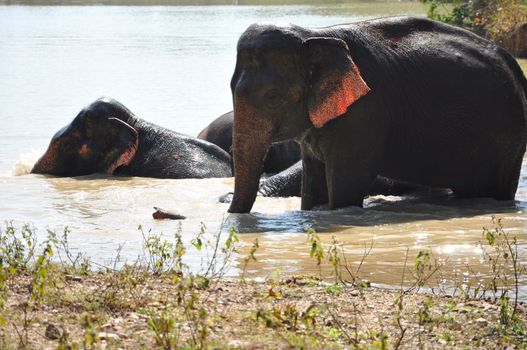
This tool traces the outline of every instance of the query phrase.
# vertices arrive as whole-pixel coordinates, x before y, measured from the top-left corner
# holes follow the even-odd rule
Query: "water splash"
[[[26,175],[30,173],[32,168],[39,158],[42,152],[33,151],[29,153],[22,154],[12,168],[11,175],[16,176]]]

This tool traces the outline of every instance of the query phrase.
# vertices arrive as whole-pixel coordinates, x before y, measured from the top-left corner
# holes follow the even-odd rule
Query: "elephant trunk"
[[[255,113],[252,108],[242,103],[236,103],[234,113],[233,150],[235,185],[234,195],[228,212],[233,213],[246,213],[250,212],[255,201],[259,185],[259,181],[263,166],[263,159],[271,143],[272,125],[270,121],[257,118]]]
[[[49,174],[53,173],[55,167],[57,162],[57,151],[58,145],[56,142],[52,142],[42,157],[36,162],[31,171],[31,173],[38,174]]]

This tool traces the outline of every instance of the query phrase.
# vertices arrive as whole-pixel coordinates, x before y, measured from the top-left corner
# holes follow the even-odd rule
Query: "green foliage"
[[[5,229],[0,228],[0,260],[4,266],[6,266],[11,274],[14,274],[27,271],[30,263],[34,257],[37,241],[37,239],[34,228],[27,224],[23,225],[18,233],[12,223],[5,222]]]
[[[228,236],[226,240],[225,245],[224,251],[226,251],[230,250],[233,245],[234,244],[239,242],[238,232],[234,226],[231,226],[229,230]]]
[[[8,288],[7,284],[8,278],[8,272],[2,260],[0,260],[0,311],[2,310],[4,306],[8,296]],[[2,322],[0,318],[0,327]]]
[[[52,243],[55,248],[60,264],[66,271],[80,274],[81,275],[86,275],[90,269],[90,262],[85,253],[78,252],[74,255],[69,243],[69,238],[70,228],[65,226],[62,235],[58,236],[54,231],[47,229],[48,237],[48,241]]]
[[[312,227],[307,227],[305,230],[307,237],[308,244],[310,245],[310,257],[317,259],[317,265],[321,274],[321,263],[324,258],[324,250],[320,240],[319,236]]]
[[[42,300],[45,294],[45,289],[49,282],[48,277],[49,272],[51,263],[51,258],[53,255],[53,251],[50,243],[48,240],[41,255],[39,255],[37,259],[34,267],[32,273],[32,300],[38,303],[42,302]]]
[[[282,329],[290,331],[297,331],[300,325],[308,328],[315,329],[319,315],[319,310],[315,304],[311,304],[306,310],[302,312],[298,310],[294,304],[288,304],[283,307],[276,307],[271,310],[263,309],[258,309],[252,318],[255,320],[264,322],[267,327]]]
[[[95,349],[95,345],[99,342],[99,339],[96,325],[94,323],[95,319],[93,315],[89,313],[83,313],[80,317],[82,326],[84,330],[83,339],[82,337],[83,345],[83,349]]]
[[[169,309],[165,309],[161,312],[150,312],[148,324],[155,337],[157,345],[165,349],[174,349],[186,346],[193,348],[204,348],[209,341],[209,315],[206,308],[202,304],[199,298],[199,291],[209,287],[213,279],[221,277],[227,270],[232,254],[236,253],[236,247],[239,242],[238,232],[232,224],[229,228],[228,234],[222,246],[222,230],[210,237],[207,233],[206,227],[202,222],[199,233],[189,242],[195,249],[206,254],[206,259],[202,261],[202,271],[198,274],[193,274],[182,262],[186,250],[179,230],[176,234],[174,244],[151,234],[145,237],[145,248],[150,266],[157,268],[157,273],[167,272],[167,267],[176,266],[172,271],[172,279],[175,285],[175,305]],[[185,341],[186,345],[181,344],[180,333],[185,324],[190,333],[190,338]],[[250,260],[256,260],[255,253],[259,245],[256,239],[246,262]]]
[[[428,17],[443,22],[458,26],[474,31],[479,34],[499,42],[503,38],[520,26],[527,23],[527,0],[521,0],[421,0],[421,2],[429,4]]]
[[[379,332],[373,330],[369,332],[369,338],[372,342],[370,347],[368,349],[384,350],[388,349],[388,336],[385,332],[381,331]]]
[[[343,334],[341,331],[335,328],[331,327],[327,327],[326,329],[326,333],[327,337],[332,338],[330,339],[338,340]]]
[[[432,299],[430,296],[426,296],[423,302],[421,307],[418,311],[418,317],[420,326],[421,325],[429,323],[432,323],[434,320],[430,312],[430,311],[432,304]]]
[[[339,243],[334,235],[332,237],[332,242],[327,251],[327,253],[328,259],[333,268],[335,277],[335,284],[337,284],[341,279],[342,281],[342,276],[340,267],[341,259],[341,248]]]
[[[424,274],[427,270],[431,270],[431,261],[430,252],[428,251],[419,251],[415,259],[414,260],[414,266],[416,275],[420,275]]]
[[[512,288],[514,291],[514,300],[512,310],[510,310],[510,317],[506,315],[506,308],[501,317],[502,322],[508,323],[509,320],[515,318],[518,301],[519,287],[520,281],[526,272],[526,267],[521,264],[521,256],[518,250],[518,242],[516,236],[512,236],[505,230],[501,220],[493,217],[492,221],[495,227],[493,229],[483,228],[483,236],[488,246],[481,245],[484,260],[489,266],[492,274],[490,281],[486,283],[487,287],[496,295],[501,290],[500,298],[503,306],[504,301],[508,306],[509,302],[508,292]]]
[[[415,279],[415,285],[418,288],[423,287],[437,269],[437,265],[434,270],[434,267],[431,252],[428,250],[420,250],[414,260],[414,268],[412,274]]]
[[[259,247],[259,242],[258,238],[255,238],[249,253],[243,260],[243,268],[242,272],[241,279],[243,282],[245,280],[245,276],[247,271],[248,265],[250,261],[257,261],[255,254]]]
[[[196,237],[191,240],[191,244],[199,251],[201,251],[203,244],[204,236],[206,232],[206,225],[202,222],[200,226],[200,231],[196,236]]]
[[[176,327],[177,320],[172,314],[171,310],[164,310],[157,314],[152,311],[149,312],[148,325],[149,328],[154,334],[156,344],[164,349],[175,349],[178,347],[180,331],[179,327]]]
[[[454,0],[421,0],[421,2],[430,4],[428,12],[428,17],[436,20],[455,25],[467,28],[471,28],[473,25],[474,12],[473,3],[468,1]]]
[[[4,313],[4,307],[8,297],[9,296],[8,291],[7,281],[8,277],[7,270],[3,265],[3,261],[0,260],[0,338],[5,338],[2,336],[5,331],[5,327],[7,323],[7,319]],[[2,345],[0,342],[0,347]]]
[[[342,292],[342,287],[340,284],[336,283],[335,284],[331,284],[325,287],[325,289],[326,293],[338,295],[339,294]]]
[[[146,235],[141,226],[138,227],[141,232],[143,237],[143,255],[147,270],[155,274],[159,274],[165,272],[175,269],[178,273],[182,271],[184,267],[182,259],[186,251],[182,240],[181,229],[180,225],[174,236],[174,242],[163,239],[161,235],[152,234],[150,230]]]
[[[490,2],[488,9],[483,13],[481,21],[483,22],[485,30],[488,32],[490,37],[498,40],[508,35],[512,31],[521,25],[527,23],[527,0],[495,0]]]
[[[207,237],[205,225],[202,224],[198,237],[200,241],[199,248],[194,244],[198,241],[197,240],[191,241],[199,252],[204,247],[206,257],[202,259],[202,264],[200,274],[208,278],[213,279],[220,278],[226,273],[230,266],[232,256],[237,253],[237,245],[239,242],[238,231],[234,225],[229,226],[227,237],[221,246],[222,239],[225,222],[222,222],[220,230],[211,236]]]

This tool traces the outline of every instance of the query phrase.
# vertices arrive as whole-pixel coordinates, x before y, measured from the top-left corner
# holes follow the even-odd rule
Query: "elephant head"
[[[249,27],[239,38],[236,68],[231,81],[234,107],[234,122],[233,145],[235,176],[235,193],[228,212],[241,213],[249,212],[255,200],[262,168],[262,160],[271,143],[297,137],[310,128],[320,128],[333,119],[344,114],[353,103],[368,92],[369,88],[363,80],[357,67],[353,62],[350,51],[345,41],[337,38],[325,37],[296,26],[282,27],[256,24]]]
[[[60,130],[54,135],[47,150],[34,166],[31,172],[39,174],[48,174],[60,176],[77,176],[95,173],[103,173],[112,174],[118,167],[127,165],[134,159],[138,146],[138,133],[133,126],[134,117],[130,111],[117,101],[110,99],[99,99],[82,110],[71,123]]]

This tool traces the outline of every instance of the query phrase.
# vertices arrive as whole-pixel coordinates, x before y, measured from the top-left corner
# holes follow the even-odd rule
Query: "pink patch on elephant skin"
[[[87,159],[89,156],[91,152],[91,150],[87,144],[83,144],[80,149],[79,151],[79,155],[84,159]]]
[[[107,174],[113,174],[115,170],[116,169],[121,166],[126,166],[130,164],[135,156],[138,148],[138,138],[135,138],[135,142],[126,150],[121,154],[117,161],[110,165],[108,169],[106,171]]]
[[[348,107],[354,103],[360,98],[368,93],[370,89],[364,81],[356,65],[351,70],[347,71],[339,80],[335,87],[331,87],[327,97],[320,103],[312,107],[309,112],[311,121],[316,128],[320,128],[326,124],[329,121],[346,113]]]

